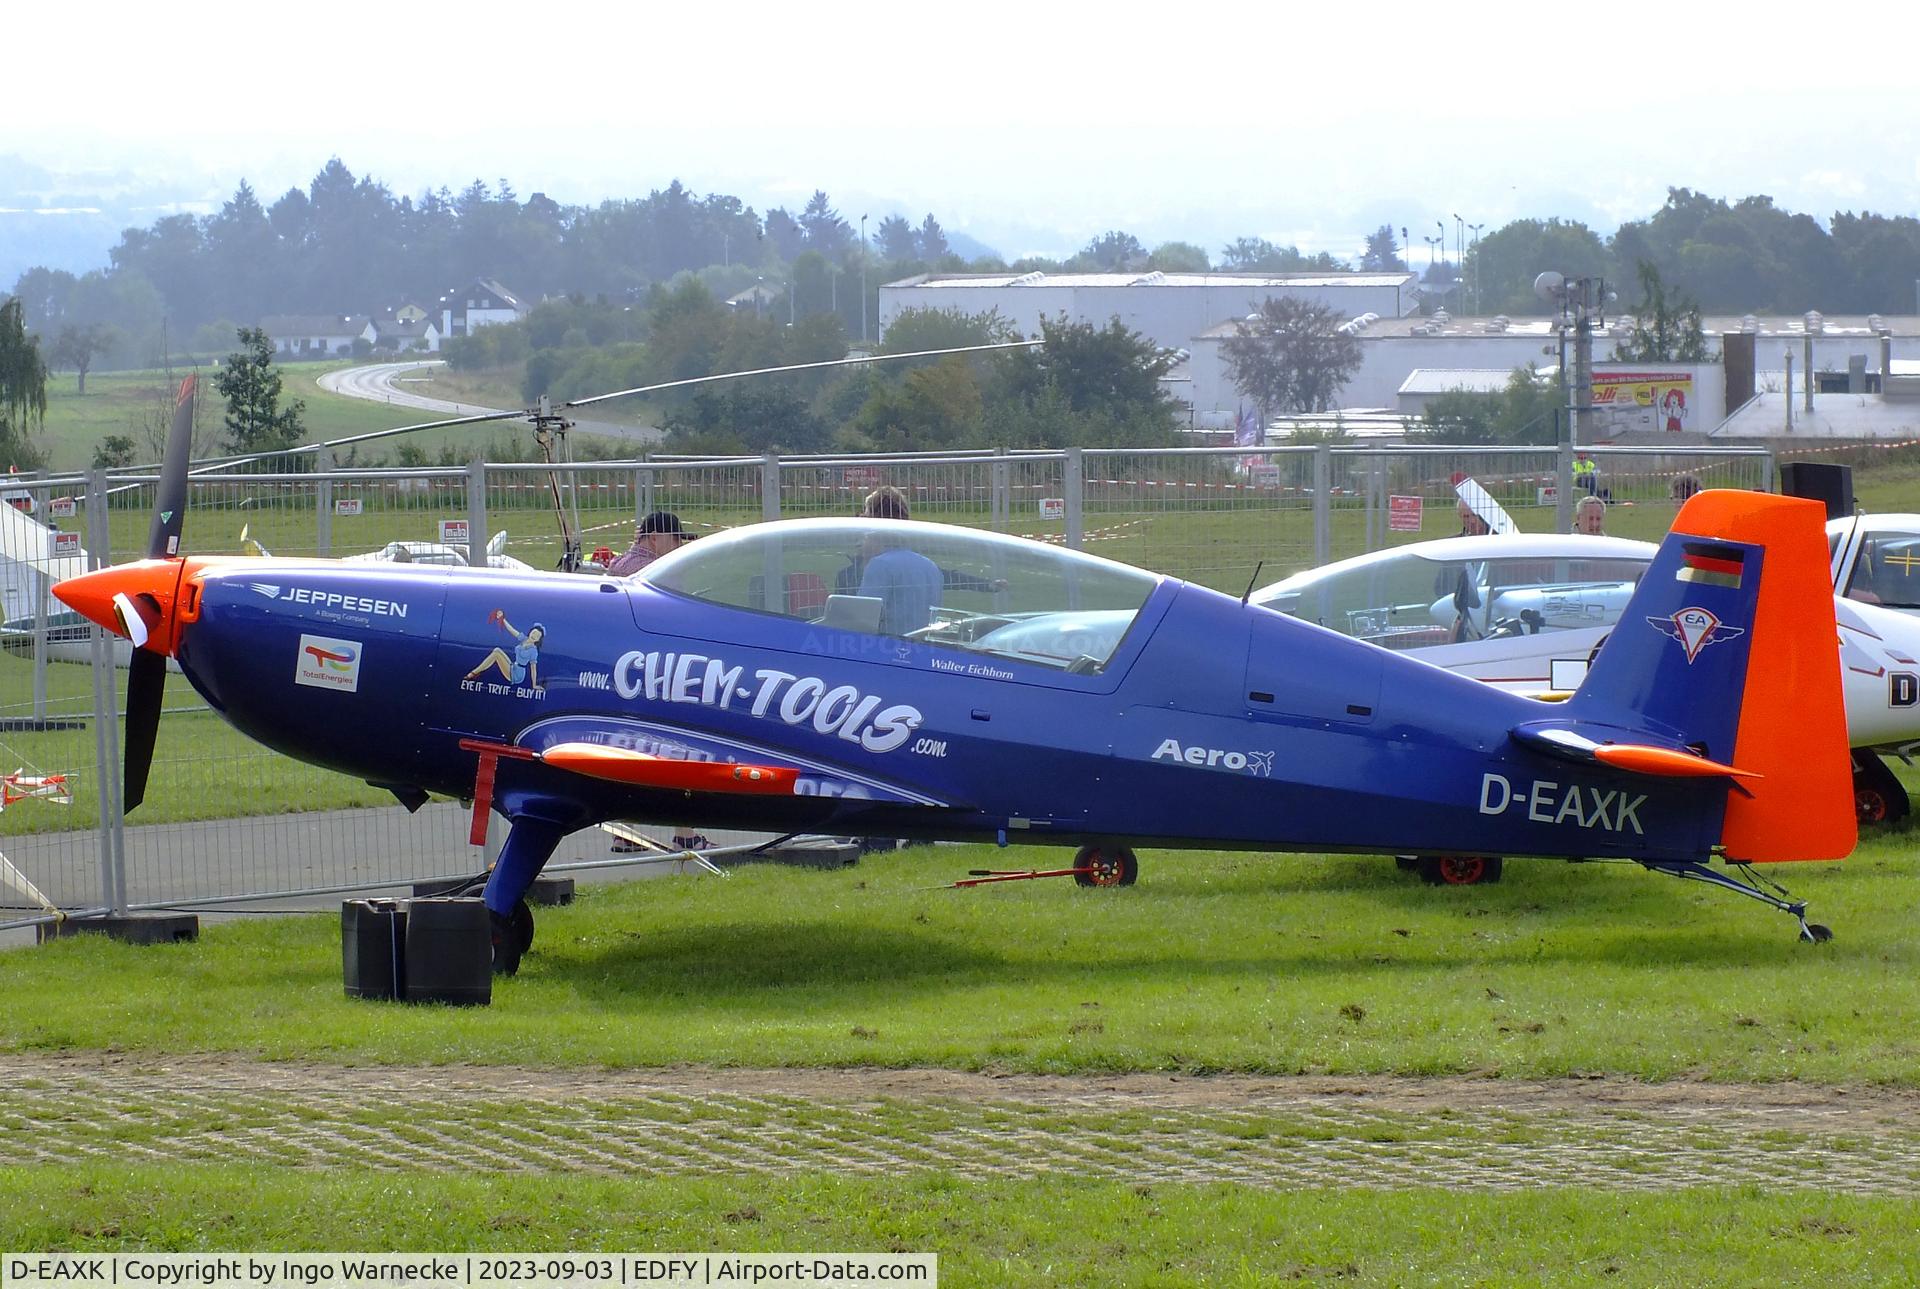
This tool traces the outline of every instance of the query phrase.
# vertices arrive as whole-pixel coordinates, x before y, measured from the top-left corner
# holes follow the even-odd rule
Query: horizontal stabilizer
[[[794,768],[744,765],[739,763],[671,759],[604,745],[573,742],[548,747],[537,756],[544,764],[599,779],[645,787],[700,792],[791,795],[800,772]]]
[[[1575,762],[1604,765],[1625,772],[1659,777],[1759,779],[1762,775],[1718,762],[1685,749],[1646,744],[1600,742],[1575,731],[1559,727],[1532,724],[1515,727],[1510,733],[1518,741],[1545,753]]]

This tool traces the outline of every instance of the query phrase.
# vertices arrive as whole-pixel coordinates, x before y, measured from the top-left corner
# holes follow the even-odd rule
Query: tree
[[[47,368],[39,352],[37,338],[25,330],[21,300],[10,299],[0,306],[0,466],[38,468],[42,461],[30,438],[33,432],[45,426]]]
[[[1017,329],[994,308],[978,314],[956,307],[944,308],[909,308],[901,310],[888,325],[884,339],[877,347],[877,352],[884,354],[910,353],[1007,342],[1019,338]]]
[[[975,374],[964,356],[954,356],[908,374],[901,381],[877,383],[847,428],[846,439],[864,450],[891,451],[924,451],[966,446],[982,410],[982,395]]]
[[[1294,246],[1280,247],[1265,239],[1242,237],[1223,248],[1221,268],[1228,271],[1281,273],[1298,272],[1346,272],[1347,264],[1326,252],[1307,257]]]
[[[1605,276],[1609,267],[1607,248],[1600,237],[1581,223],[1550,220],[1521,219],[1505,225],[1476,242],[1469,253],[1478,311],[1483,314],[1539,314],[1548,308],[1533,292],[1533,282],[1541,272],[1554,269],[1569,279]]]
[[[1041,320],[1043,345],[1012,351],[1001,361],[997,403],[1011,402],[1030,412],[1052,405],[1077,418],[1076,443],[1116,445],[1123,426],[1139,447],[1168,442],[1174,431],[1174,406],[1159,384],[1175,362],[1172,355],[1114,318],[1104,328],[1063,318]]]
[[[783,208],[776,208],[769,211],[765,219],[764,236],[772,245],[776,256],[784,262],[790,262],[807,247],[807,234],[801,223]]]
[[[49,351],[49,366],[56,369],[71,369],[77,373],[77,395],[84,396],[86,376],[96,356],[110,347],[113,339],[112,328],[96,323],[82,326],[70,325],[62,327]]]
[[[787,390],[743,383],[700,390],[686,407],[669,412],[663,423],[668,432],[668,445],[675,451],[710,452],[765,452],[804,453],[822,451],[830,446],[827,429],[802,400]]]
[[[1340,330],[1341,316],[1325,305],[1290,296],[1278,296],[1265,299],[1255,314],[1236,323],[1236,334],[1222,341],[1222,358],[1230,377],[1242,395],[1254,402],[1263,421],[1275,414],[1326,411],[1361,364],[1362,350],[1358,338]]]
[[[1635,322],[1629,337],[1615,346],[1614,356],[1617,361],[1701,363],[1708,359],[1699,303],[1676,291],[1670,298],[1658,271],[1651,262],[1643,260],[1637,265],[1643,299],[1635,306]]]
[[[1532,364],[1511,373],[1504,389],[1489,393],[1463,390],[1446,391],[1430,400],[1424,410],[1421,427],[1408,431],[1408,441],[1453,444],[1550,444],[1556,442],[1559,423],[1555,416],[1564,406],[1558,385],[1542,381]]]
[[[916,232],[910,222],[898,214],[886,216],[878,223],[874,238],[880,257],[885,260],[902,261],[914,259],[918,249]]]
[[[817,251],[831,259],[839,257],[855,241],[850,225],[831,207],[827,193],[817,189],[809,200],[798,221],[806,236],[806,248]]]
[[[1114,229],[1095,238],[1065,265],[1068,272],[1116,272],[1130,270],[1143,264],[1147,257],[1145,249],[1135,235]]]
[[[1168,272],[1188,272],[1201,273],[1209,271],[1211,266],[1207,252],[1202,248],[1191,243],[1176,241],[1170,241],[1157,246],[1148,259],[1148,268]]]
[[[281,409],[282,377],[273,365],[273,345],[265,330],[258,328],[240,328],[237,333],[242,349],[229,354],[214,383],[226,402],[226,448],[237,453],[273,452],[293,446],[302,429],[303,400],[296,400]]]
[[[1407,266],[1400,254],[1392,226],[1383,224],[1368,236],[1360,267],[1362,271],[1378,272],[1395,271],[1406,271]]]
[[[95,446],[92,463],[95,468],[125,467],[135,464],[136,445],[131,435],[105,435]]]
[[[920,258],[930,261],[934,261],[949,253],[949,245],[943,230],[932,214],[928,212],[916,236],[917,247]]]

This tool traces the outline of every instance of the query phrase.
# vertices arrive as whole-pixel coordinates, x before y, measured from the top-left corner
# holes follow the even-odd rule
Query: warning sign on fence
[[[444,519],[439,521],[439,542],[444,545],[464,546],[468,544],[469,536],[469,521],[461,519]]]
[[[1040,498],[1039,503],[1039,511],[1041,519],[1064,519],[1066,510],[1066,503],[1064,498]]]
[[[77,556],[82,553],[81,533],[75,532],[55,532],[53,536],[53,553],[54,557]]]
[[[1390,495],[1388,499],[1388,531],[1407,532],[1418,532],[1422,530],[1423,514],[1423,499],[1419,496]]]
[[[71,497],[51,499],[49,503],[49,515],[53,518],[74,518],[77,513],[77,504],[75,499]]]
[[[336,500],[334,504],[334,514],[341,516],[358,516],[363,514],[364,500],[360,498],[342,498]]]

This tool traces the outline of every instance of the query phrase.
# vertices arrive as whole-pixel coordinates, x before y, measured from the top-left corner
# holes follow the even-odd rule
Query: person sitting
[[[857,593],[862,596],[880,598],[882,605],[878,629],[881,634],[903,636],[931,624],[933,607],[939,601],[945,582],[941,569],[925,555],[897,543],[883,543],[883,549],[866,561]]]
[[[663,555],[677,548],[693,536],[684,529],[678,515],[671,512],[653,511],[637,523],[633,545],[612,561],[606,570],[614,577],[626,577],[638,572]]]
[[[871,519],[906,520],[912,518],[905,494],[897,487],[887,486],[874,490],[864,500],[861,517]],[[848,563],[836,573],[834,585],[835,594],[853,594],[862,583],[869,558],[885,545],[868,541],[850,555]],[[986,577],[957,570],[942,568],[942,590],[991,592],[1006,589],[1006,579]]]

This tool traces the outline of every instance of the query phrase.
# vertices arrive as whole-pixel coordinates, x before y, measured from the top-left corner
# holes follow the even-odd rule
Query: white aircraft
[[[1658,547],[1651,543],[1600,536],[1517,533],[1419,542],[1382,550],[1303,572],[1252,592],[1251,602],[1375,643],[1515,692],[1537,695],[1569,693],[1583,680],[1587,661],[1614,623]],[[1920,743],[1920,568],[1906,590],[1906,558],[1920,567],[1920,515],[1843,519],[1830,525],[1838,577],[1847,556],[1848,595],[1835,599],[1850,744],[1854,747],[1856,804],[1863,821],[1890,821],[1908,814],[1907,794],[1876,752],[1905,755]],[[1876,589],[1879,603],[1856,597]]]
[[[1920,614],[1920,515],[1905,513],[1866,514],[1828,521],[1827,532],[1832,558],[1833,582],[1836,592],[1852,600],[1912,614]]]

